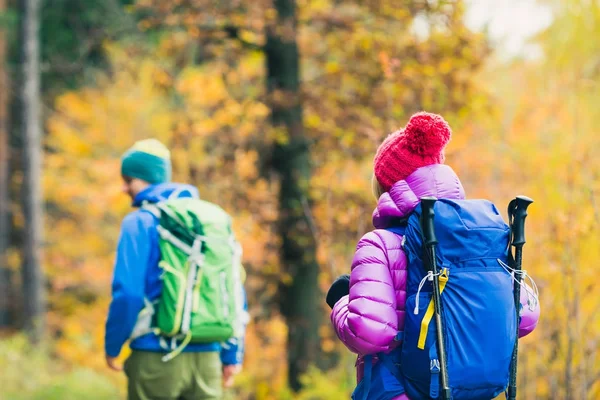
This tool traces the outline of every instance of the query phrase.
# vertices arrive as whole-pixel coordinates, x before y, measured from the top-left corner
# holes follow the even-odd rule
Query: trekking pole
[[[442,393],[442,400],[451,400],[451,391],[449,383],[446,359],[446,351],[443,334],[441,311],[441,300],[439,278],[436,257],[435,247],[438,242],[435,235],[434,222],[434,206],[437,199],[434,197],[421,197],[422,210],[421,221],[421,227],[424,237],[424,245],[429,258],[427,267],[433,274],[433,289],[434,311],[439,356]]]
[[[519,328],[520,306],[521,277],[522,263],[522,252],[523,246],[526,242],[525,237],[525,220],[527,216],[527,209],[529,205],[533,203],[533,200],[524,196],[518,196],[510,202],[508,208],[509,225],[510,225],[512,239],[511,244],[515,249],[514,262],[513,266],[515,283],[514,284],[514,299],[517,317],[516,332],[516,338],[511,361],[510,376],[507,399],[511,400],[516,400],[517,390],[517,373],[518,351],[518,340]]]

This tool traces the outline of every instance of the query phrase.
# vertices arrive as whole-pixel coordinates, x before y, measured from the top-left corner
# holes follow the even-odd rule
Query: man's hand
[[[224,365],[223,368],[223,386],[226,388],[230,388],[233,384],[234,378],[241,370],[241,365],[237,364],[239,365]]]
[[[115,371],[119,372],[123,370],[123,368],[122,366],[118,364],[117,359],[116,357],[111,357],[107,355],[105,356],[106,360],[106,363],[109,368]]]

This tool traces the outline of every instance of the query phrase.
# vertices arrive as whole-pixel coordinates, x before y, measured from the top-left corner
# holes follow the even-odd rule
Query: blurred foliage
[[[7,339],[0,340],[0,399],[5,400],[79,400],[83,398],[91,398],[99,400],[113,400],[120,397],[118,387],[106,377],[84,366],[68,367],[62,360],[51,357],[43,346],[31,346],[24,336],[17,335]]]
[[[472,197],[489,197],[503,206],[512,195],[523,193],[537,201],[529,208],[527,242],[524,252],[524,265],[536,281],[540,291],[542,315],[537,329],[520,348],[521,356],[519,368],[524,398],[597,399],[600,395],[600,301],[597,295],[600,285],[594,278],[598,271],[596,261],[600,255],[600,161],[595,155],[598,142],[597,123],[600,113],[595,103],[600,89],[599,42],[588,39],[597,35],[600,18],[599,3],[575,0],[571,2],[550,2],[556,17],[552,25],[532,41],[543,51],[543,58],[529,62],[515,61],[507,65],[490,65],[480,78],[496,103],[499,111],[496,118],[472,120],[470,127],[476,139],[465,148],[465,156],[450,160],[470,182],[467,194]]]
[[[534,40],[544,55],[540,60],[501,63],[493,58],[484,36],[469,31],[463,23],[464,4],[458,1],[370,1],[298,0],[300,23],[298,37],[301,53],[305,129],[310,138],[315,173],[311,182],[313,233],[317,238],[321,288],[324,292],[335,275],[347,272],[357,239],[369,228],[374,201],[370,189],[372,154],[381,140],[419,109],[443,113],[455,131],[446,160],[460,175],[469,197],[491,198],[504,213],[509,200],[519,193],[533,197],[523,262],[540,287],[542,315],[538,329],[520,345],[520,391],[524,398],[560,398],[593,399],[600,397],[600,287],[594,277],[600,250],[600,161],[595,156],[600,111],[596,105],[600,82],[600,42],[591,39],[598,36],[600,13],[598,2],[548,0],[555,13],[554,23]],[[104,322],[109,299],[112,266],[120,219],[129,211],[128,199],[120,193],[119,156],[134,140],[154,136],[172,148],[175,179],[198,185],[202,197],[218,203],[234,215],[235,229],[243,244],[252,319],[247,336],[247,358],[232,397],[238,399],[294,399],[286,386],[285,342],[288,329],[274,306],[279,282],[288,279],[278,264],[276,231],[278,182],[266,169],[273,141],[287,139],[268,124],[269,102],[265,88],[264,34],[272,16],[269,2],[182,0],[168,2],[141,0],[121,10],[141,31],[134,40],[127,36],[102,41],[98,51],[105,56],[106,67],[93,73],[93,83],[66,90],[55,99],[48,114],[44,184],[47,206],[48,245],[45,251],[53,341],[48,351],[32,351],[19,339],[0,340],[0,385],[25,399],[51,398],[85,397],[80,382],[90,382],[89,393],[114,395],[110,390],[123,385],[123,379],[105,369],[102,354]],[[304,378],[305,388],[295,399],[347,399],[355,384],[354,359],[337,341],[329,324],[321,328],[321,348],[337,366],[324,372],[313,367]],[[329,313],[324,303],[322,318]]]

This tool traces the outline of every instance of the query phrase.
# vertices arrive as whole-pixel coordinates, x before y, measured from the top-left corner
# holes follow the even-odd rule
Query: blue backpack
[[[513,278],[501,263],[508,264],[510,229],[494,205],[486,200],[440,200],[435,203],[434,227],[437,238],[436,254],[440,283],[443,329],[446,348],[448,377],[453,400],[491,400],[508,388],[511,358],[516,339],[516,313],[513,294]],[[397,334],[403,341],[401,347],[388,354],[377,354],[381,361],[371,368],[368,356],[365,365],[365,377],[352,396],[357,399],[390,399],[404,390],[411,400],[440,398],[440,363],[437,349],[436,326],[433,316],[432,283],[423,259],[424,252],[420,226],[421,206],[420,204],[403,225],[387,229],[404,236],[403,248],[407,256],[407,295],[404,331]]]

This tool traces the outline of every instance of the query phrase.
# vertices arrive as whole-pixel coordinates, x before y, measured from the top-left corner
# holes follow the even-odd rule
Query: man
[[[123,369],[116,360],[124,344],[131,336],[139,314],[147,300],[151,302],[159,298],[162,290],[159,239],[157,231],[158,219],[149,211],[138,209],[145,203],[156,203],[171,197],[187,197],[198,198],[198,190],[190,185],[171,183],[170,151],[156,139],[138,141],[123,155],[121,171],[124,182],[123,191],[131,197],[133,207],[138,208],[126,216],[122,223],[116,257],[112,287],[112,298],[106,323],[105,343],[106,363],[112,370],[119,371]],[[124,369],[128,380],[128,400],[173,399],[222,399],[222,387],[231,385],[235,374],[239,372],[244,352],[243,337],[232,338],[224,345],[217,343],[191,343],[184,347],[183,352],[168,362],[164,362],[161,358],[169,349],[165,347],[165,340],[152,332],[130,341],[132,353],[125,363]]]

